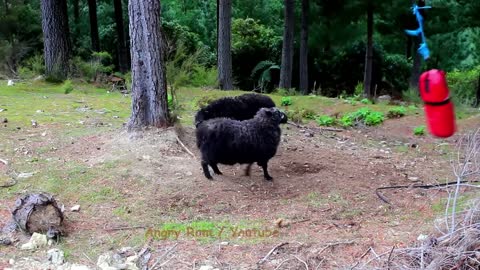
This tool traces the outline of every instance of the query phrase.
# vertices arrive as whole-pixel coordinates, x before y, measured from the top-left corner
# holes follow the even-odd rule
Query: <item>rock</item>
[[[24,179],[32,177],[34,174],[35,173],[20,173],[17,177],[17,178],[22,179]]]
[[[31,124],[33,128],[34,126],[34,128],[38,127],[38,123],[34,120],[31,120]]]
[[[225,246],[226,246],[230,243],[228,242],[221,242],[220,245]]]
[[[15,260],[14,259],[10,259],[9,262],[10,265],[14,265],[15,264]]]
[[[37,76],[37,77],[33,79],[33,81],[37,81],[42,80],[45,78],[41,75],[39,76]]]
[[[35,233],[34,232],[30,239],[27,243],[22,245],[21,248],[22,250],[26,250],[35,249],[47,246],[47,236],[43,234]]]
[[[14,81],[12,80],[8,80],[7,85],[8,86],[14,86]]]
[[[204,265],[200,267],[199,270],[214,270],[215,268],[213,266],[209,265]]]
[[[57,265],[61,265],[65,263],[64,253],[60,250],[55,248],[54,249],[50,249],[47,253],[48,259],[52,264]]]
[[[43,113],[45,111],[41,110],[37,110],[36,113]]]
[[[78,212],[80,209],[80,205],[74,205],[74,206],[70,208],[70,211],[74,212]]]
[[[384,95],[380,96],[376,99],[380,102],[390,102],[392,98],[391,97],[390,95]]]
[[[3,118],[2,123],[8,123],[8,119],[7,118]]]
[[[423,241],[428,239],[428,235],[420,234],[417,238],[418,241]]]
[[[191,176],[194,174],[190,171],[187,171],[186,174],[186,176]]]
[[[42,133],[41,136],[44,137],[46,136],[47,132],[46,131]]]
[[[70,269],[71,270],[92,270],[88,267],[83,265],[79,265],[73,264]]]
[[[0,246],[8,246],[12,244],[12,243],[11,239],[10,239],[6,237],[0,237]]]
[[[418,182],[419,181],[419,177],[408,177],[408,180],[414,182]]]

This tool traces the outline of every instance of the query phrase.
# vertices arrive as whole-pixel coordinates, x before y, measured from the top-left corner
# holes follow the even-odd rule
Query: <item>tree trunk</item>
[[[92,50],[97,52],[100,51],[99,35],[98,30],[97,11],[96,0],[88,0],[89,13],[90,23],[90,28],[91,40]]]
[[[147,126],[163,127],[167,127],[169,123],[167,100],[167,90],[164,53],[162,52],[163,42],[160,26],[161,26],[161,6],[159,0],[129,0],[128,10],[129,12],[129,23],[132,63],[132,114],[127,126],[130,131]]]
[[[115,20],[116,24],[117,36],[117,43],[118,63],[118,67],[121,73],[125,73],[129,70],[130,66],[130,57],[128,51],[128,47],[125,36],[125,32],[123,18],[122,0],[114,0]]]
[[[9,13],[9,7],[8,0],[4,0],[5,15],[8,15]]]
[[[285,0],[284,7],[284,31],[283,36],[282,55],[280,75],[280,79],[279,88],[287,89],[291,88],[292,75],[293,57],[294,28],[294,0]]]
[[[308,72],[308,26],[309,4],[309,0],[302,0],[302,9],[301,28],[301,32],[300,55],[300,62],[299,73],[300,83],[299,87],[301,92],[305,95],[308,94],[309,81]]]
[[[411,75],[409,84],[411,88],[416,88],[418,87],[418,83],[421,72],[421,63],[422,59],[420,54],[418,53],[418,49],[420,45],[421,41],[421,37],[413,37],[414,41],[414,52],[415,52]],[[421,7],[425,6],[425,2],[424,0],[421,0],[417,1],[417,6]],[[421,14],[424,19],[425,15],[424,10],[420,10],[420,14]]]
[[[412,47],[413,41],[412,37],[408,35],[407,37],[406,44],[406,58],[409,59],[412,55]]]
[[[44,55],[45,61],[46,77],[53,80],[63,80],[67,78],[69,68],[70,50],[69,31],[67,13],[67,3],[63,0],[41,0],[42,24],[42,28],[44,36]]]
[[[373,59],[373,27],[374,23],[373,14],[373,5],[372,1],[369,1],[367,7],[367,43],[365,61],[364,85],[364,96],[368,98],[372,98],[372,81]]]
[[[233,89],[232,72],[231,40],[231,20],[232,0],[219,0],[218,13],[218,51],[217,55],[218,59],[218,77],[219,85],[220,89],[225,90],[229,90]]]
[[[480,103],[480,73],[478,76],[478,80],[476,92],[476,98],[474,106],[477,107],[479,107]]]

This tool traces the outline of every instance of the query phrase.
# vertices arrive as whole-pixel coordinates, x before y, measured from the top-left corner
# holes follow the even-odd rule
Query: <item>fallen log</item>
[[[13,219],[19,229],[32,235],[34,232],[46,234],[49,238],[53,238],[61,234],[64,217],[62,212],[53,196],[43,193],[38,194],[26,194],[17,199],[12,214]]]

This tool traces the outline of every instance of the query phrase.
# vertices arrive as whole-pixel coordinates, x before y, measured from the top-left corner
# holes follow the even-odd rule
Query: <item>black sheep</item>
[[[253,93],[249,93],[233,97],[224,97],[216,100],[198,111],[195,116],[195,126],[197,127],[202,122],[214,118],[219,118],[223,117],[238,120],[245,120],[253,118],[259,109],[264,108],[271,108],[276,106],[273,100],[269,96]]]
[[[227,118],[215,118],[203,122],[197,127],[196,132],[197,146],[201,152],[201,164],[206,178],[213,179],[208,169],[209,164],[216,174],[222,174],[218,169],[217,164],[233,165],[238,163],[241,164],[248,164],[246,171],[246,175],[250,175],[250,167],[255,162],[263,168],[264,176],[266,180],[274,180],[269,174],[267,168],[268,161],[275,155],[281,138],[281,130],[279,124],[287,121],[287,116],[275,107],[273,108],[261,108],[252,119],[245,120],[241,121]]]

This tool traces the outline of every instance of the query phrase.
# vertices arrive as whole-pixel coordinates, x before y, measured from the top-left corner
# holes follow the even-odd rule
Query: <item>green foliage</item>
[[[422,136],[425,135],[426,131],[426,127],[423,125],[421,126],[415,127],[413,131],[414,135],[418,136]]]
[[[363,104],[372,104],[372,103],[369,99],[365,98],[359,101]]]
[[[388,85],[389,90],[400,93],[404,91],[408,90],[408,86],[409,79],[411,75],[412,65],[411,61],[407,60],[404,55],[396,54],[389,55],[387,54],[384,59],[382,69],[384,77],[383,81]]]
[[[281,99],[281,105],[284,106],[289,106],[293,104],[292,101],[291,97],[287,96],[283,96]]]
[[[384,114],[380,112],[371,112],[365,117],[364,122],[366,125],[371,126],[375,126],[380,124],[384,122]]]
[[[323,126],[331,126],[335,124],[335,119],[327,115],[321,115],[315,119],[318,124],[318,125]]]
[[[74,89],[73,85],[71,80],[65,80],[65,81],[62,86],[61,88],[64,93],[67,94],[71,93]]]
[[[311,120],[314,120],[316,116],[315,110],[314,112],[312,109],[305,108],[307,109],[301,109],[301,113],[303,118]]]
[[[75,76],[85,78],[90,81],[102,81],[105,77],[113,72],[114,67],[112,63],[113,60],[111,55],[107,52],[93,52],[89,61],[85,61],[78,57],[73,58],[73,71]]]
[[[362,82],[358,82],[356,86],[355,85],[354,96],[361,96],[363,94],[364,90],[364,83]]]
[[[480,65],[475,68],[470,70],[464,71],[459,71],[457,70],[447,73],[447,80],[449,88],[452,97],[456,105],[465,105],[469,106],[474,105],[476,97],[476,92],[479,85],[478,85],[480,73]]]
[[[288,118],[288,120],[298,124],[301,124],[303,121],[303,116],[301,112],[302,111],[294,110],[289,110],[285,112]]]
[[[218,98],[214,97],[216,96],[206,95],[196,100],[196,104],[195,104],[197,108],[203,108],[207,106],[212,102]]]
[[[390,118],[399,118],[405,115],[407,111],[405,107],[403,106],[397,106],[399,107],[395,107],[388,110],[387,117]]]
[[[346,127],[350,127],[354,125],[354,119],[351,114],[346,114],[341,117],[339,122],[341,126]]]
[[[408,90],[403,92],[402,95],[403,100],[416,104],[418,104],[422,103],[422,100],[420,96],[419,90],[415,88],[408,88]]]
[[[271,61],[266,60],[268,61],[262,61],[258,63],[252,71],[251,76],[252,79],[257,80],[257,83],[260,88],[262,92],[265,92],[265,89],[269,86],[272,81],[272,77],[271,74],[272,70],[280,70],[280,66]]]

